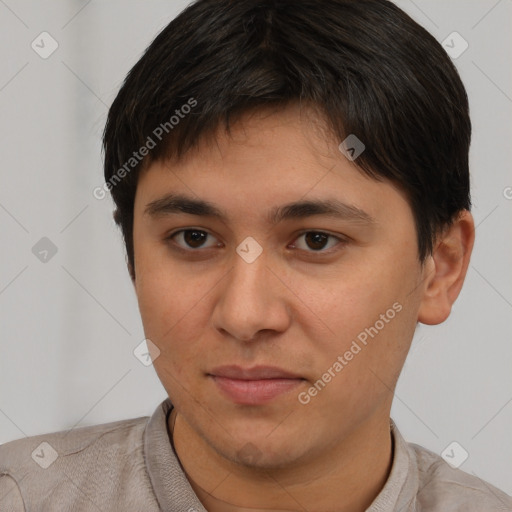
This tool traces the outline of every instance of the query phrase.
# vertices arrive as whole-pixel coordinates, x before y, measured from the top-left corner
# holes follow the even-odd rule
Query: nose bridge
[[[242,242],[233,258],[233,267],[227,276],[216,304],[213,319],[215,328],[228,332],[234,337],[243,340],[250,340],[261,330],[280,330],[286,327],[287,317],[285,305],[278,295],[280,291],[276,290],[275,275],[267,268],[270,263],[266,254],[261,253],[255,256],[254,247],[246,246]],[[240,255],[240,249],[247,250]]]
[[[248,292],[252,291],[256,292],[264,290],[259,290],[269,277],[269,272],[267,267],[269,263],[267,256],[262,254],[253,260],[255,261],[247,260],[238,255],[235,261],[233,272],[233,278],[240,281],[241,286],[245,286]]]
[[[233,256],[233,266],[229,280],[229,290],[225,290],[241,298],[247,294],[249,298],[255,294],[260,294],[263,290],[260,288],[268,278],[269,273],[267,266],[269,263],[269,254],[268,250],[264,251],[262,246],[252,237],[246,237],[236,248],[235,254]],[[258,298],[254,296],[253,299]]]
[[[224,296],[227,301],[232,301],[230,305],[231,308],[249,309],[254,312],[268,299],[269,285],[268,281],[271,274],[267,268],[267,258],[261,255],[253,261],[249,262],[237,254],[234,260],[233,268],[228,278]]]

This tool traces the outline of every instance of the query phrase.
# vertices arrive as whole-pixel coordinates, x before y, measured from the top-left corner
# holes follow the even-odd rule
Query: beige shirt
[[[144,417],[15,440],[0,446],[0,512],[65,512],[76,511],[107,512],[111,511],[134,512],[206,512],[184,474],[170,441],[167,418],[173,406],[167,398],[157,408],[151,418]],[[384,487],[366,512],[455,512],[477,512],[512,511],[512,498],[491,485],[458,469],[453,469],[438,455],[417,445],[405,442],[395,425],[391,420],[394,450],[391,473]]]

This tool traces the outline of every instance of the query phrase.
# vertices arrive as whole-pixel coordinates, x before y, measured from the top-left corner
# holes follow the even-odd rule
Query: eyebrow
[[[376,224],[375,219],[361,209],[332,198],[321,200],[301,200],[272,208],[267,217],[267,221],[274,226],[284,220],[306,218],[311,216],[320,215],[350,221],[369,224]],[[145,207],[144,214],[155,218],[178,213],[182,213],[204,217],[212,217],[227,222],[227,215],[213,203],[181,194],[168,194],[149,203]]]

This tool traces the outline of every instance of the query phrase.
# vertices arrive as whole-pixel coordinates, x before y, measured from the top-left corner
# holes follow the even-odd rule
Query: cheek
[[[153,253],[144,261],[140,258],[137,267],[136,292],[140,311],[146,337],[152,340],[158,347],[163,357],[160,361],[164,360],[173,363],[180,359],[187,358],[197,349],[195,346],[200,338],[199,333],[204,327],[206,322],[204,297],[209,285],[197,276],[190,276],[161,261]]]
[[[150,339],[158,348],[160,352],[158,357],[154,360],[153,365],[158,376],[170,396],[179,401],[184,389],[195,394],[195,380],[196,372],[190,370],[198,368],[198,354],[202,353],[199,346],[203,325],[201,316],[204,306],[201,302],[201,294],[196,292],[194,286],[186,285],[183,279],[165,278],[156,272],[142,276],[142,283],[137,289],[139,305],[146,338]]]
[[[387,252],[381,251],[376,259],[363,261],[339,272],[321,288],[317,288],[313,297],[305,282],[303,293],[310,297],[312,308],[329,328],[327,337],[319,340],[323,355],[323,363],[328,368],[337,357],[352,349],[356,354],[348,354],[351,366],[387,363],[390,372],[396,372],[405,358],[415,329],[419,302],[416,294],[411,292],[416,287],[418,276],[418,265],[413,252],[398,248]],[[402,261],[401,267],[394,265],[393,261]],[[314,349],[319,352],[319,344]]]

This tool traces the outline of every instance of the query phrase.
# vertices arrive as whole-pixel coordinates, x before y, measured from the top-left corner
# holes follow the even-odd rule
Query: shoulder
[[[24,503],[20,490],[14,478],[7,474],[0,474],[0,510],[8,512],[25,512],[26,509]],[[1,453],[0,458],[1,460]]]
[[[446,512],[480,512],[484,510],[488,512],[499,512],[512,511],[512,498],[507,494],[476,476],[452,467],[439,455],[425,448],[413,443],[407,443],[411,454],[416,460],[418,475],[418,490],[416,498],[417,510],[433,512],[441,511]]]
[[[94,453],[101,458],[105,458],[114,449],[121,452],[141,443],[143,430],[147,421],[147,417],[132,419],[78,428],[19,439],[0,445],[0,471],[10,471],[25,468],[39,467],[46,470],[60,458],[68,460],[75,459]]]
[[[0,445],[0,510],[10,510],[14,512],[28,510],[42,505],[41,500],[47,500],[44,505],[51,505],[54,501],[74,507],[85,500],[85,496],[102,496],[104,503],[112,503],[116,500],[115,491],[127,484],[127,494],[130,494],[130,483],[151,489],[145,468],[143,449],[144,431],[149,417],[138,418],[50,433],[16,440]]]

